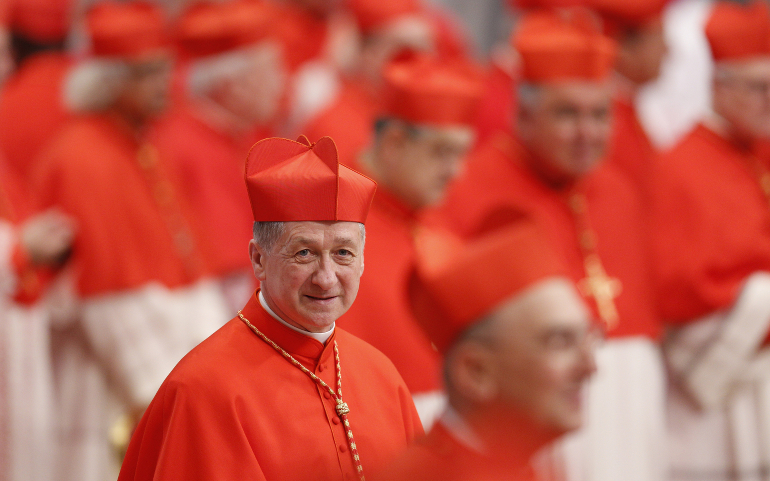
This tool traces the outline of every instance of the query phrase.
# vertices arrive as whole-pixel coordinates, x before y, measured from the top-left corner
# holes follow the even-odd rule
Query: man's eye
[[[345,249],[342,249],[338,250],[338,255],[343,256],[348,256],[352,254],[349,250]]]
[[[310,254],[310,250],[308,249],[304,249],[297,252],[298,257],[299,256],[309,256]]]

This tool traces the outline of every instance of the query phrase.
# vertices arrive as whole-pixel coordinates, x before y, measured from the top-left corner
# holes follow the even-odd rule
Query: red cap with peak
[[[88,12],[86,18],[87,26],[91,41],[91,51],[93,55],[98,56],[135,58],[152,54],[164,50],[169,47],[164,16],[160,8],[152,4],[138,1],[121,3],[113,1],[105,1],[94,5]]]
[[[524,220],[500,229],[467,244],[446,232],[423,229],[415,234],[416,259],[415,268],[409,284],[411,307],[418,321],[441,352],[445,352],[460,335],[503,303],[528,287],[543,279],[558,276],[567,277],[567,271],[549,245],[547,238],[542,229],[531,220]]]
[[[246,165],[245,179],[255,221],[347,221],[365,223],[376,189],[376,183],[367,177],[339,163],[336,145],[330,137],[324,137],[314,144],[310,143],[306,137],[302,136],[297,141],[281,138],[268,138],[256,143],[249,153]]]
[[[385,67],[384,73],[386,109],[388,115],[413,123],[437,125],[473,125],[475,120],[484,87],[480,70],[475,65],[461,59],[451,60],[443,60],[433,56],[409,53],[400,56]]]
[[[743,4],[732,1],[718,1],[713,7],[710,18],[706,26],[706,35],[715,61],[742,59],[759,56],[770,56],[770,14],[766,2],[761,0],[756,0]]]
[[[512,39],[514,47],[522,58],[522,76],[525,81],[540,82],[567,80],[579,80],[600,81],[606,79],[612,71],[616,52],[616,43],[601,32],[601,20],[585,9],[574,9],[561,12],[535,12],[525,15]]]

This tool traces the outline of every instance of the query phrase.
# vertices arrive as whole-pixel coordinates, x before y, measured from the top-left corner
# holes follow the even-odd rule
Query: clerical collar
[[[438,420],[458,442],[468,448],[479,453],[484,454],[486,450],[484,444],[468,424],[451,406],[447,406],[444,412]]]
[[[332,324],[331,328],[327,331],[322,333],[315,333],[300,329],[286,322],[277,315],[268,305],[265,300],[261,290],[258,293],[259,302],[268,314],[283,325],[292,330],[317,340],[322,344],[325,344],[334,331],[336,323]]]

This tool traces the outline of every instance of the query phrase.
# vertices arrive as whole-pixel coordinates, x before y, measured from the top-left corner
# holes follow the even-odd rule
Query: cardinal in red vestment
[[[459,174],[464,156],[474,141],[472,128],[482,90],[481,75],[472,64],[459,60],[448,62],[437,57],[420,54],[401,58],[390,63],[384,73],[384,94],[385,112],[376,127],[372,147],[358,155],[356,167],[378,182],[378,190],[369,214],[366,265],[367,276],[363,279],[357,302],[339,322],[342,327],[378,348],[393,361],[411,391],[423,423],[427,427],[441,410],[443,398],[441,391],[439,355],[419,328],[410,311],[406,294],[406,284],[410,272],[413,254],[411,235],[418,224],[419,210],[440,200],[449,182]]]
[[[661,310],[672,331],[672,342],[665,345],[673,380],[668,405],[674,423],[670,431],[671,462],[679,480],[703,473],[716,480],[745,479],[751,473],[767,470],[770,460],[766,447],[770,431],[762,421],[770,412],[767,394],[770,383],[767,366],[770,314],[770,164],[763,150],[770,135],[770,111],[767,95],[770,78],[770,11],[764,2],[716,2],[705,29],[715,64],[712,86],[713,111],[674,148],[656,159],[652,179],[655,261]]]
[[[86,21],[91,47],[90,54],[68,76],[65,101],[77,113],[41,153],[33,175],[33,197],[39,209],[55,206],[74,218],[79,229],[73,244],[69,277],[76,310],[56,327],[54,338],[57,388],[58,456],[56,470],[61,479],[104,479],[110,470],[109,399],[117,399],[129,412],[141,413],[171,369],[186,352],[222,325],[228,317],[221,292],[213,282],[205,278],[205,258],[190,227],[190,214],[163,170],[156,149],[145,140],[147,123],[166,106],[171,58],[165,35],[165,22],[159,9],[151,4],[102,2],[88,10]]]
[[[442,353],[449,405],[427,437],[414,445],[388,468],[378,480],[535,480],[532,459],[536,452],[561,435],[579,427],[582,421],[580,391],[595,368],[592,340],[598,339],[589,310],[582,300],[559,255],[551,249],[547,233],[530,219],[524,219],[466,243],[444,232],[421,229],[415,235],[416,261],[409,285],[410,302],[417,319]]]
[[[246,169],[246,182],[255,222],[249,250],[252,266],[261,286],[234,319],[189,353],[167,378],[136,429],[118,480],[123,481],[144,479],[221,480],[244,478],[257,480],[360,479],[375,474],[423,431],[408,390],[392,363],[376,349],[336,326],[336,320],[349,309],[355,299],[364,265],[364,224],[377,185],[373,181],[338,162],[335,145],[329,137],[312,144],[303,137],[297,142],[275,137],[258,142],[250,151]]]
[[[153,127],[150,137],[180,196],[190,205],[199,239],[207,245],[209,271],[220,280],[229,305],[235,310],[250,296],[255,286],[248,259],[244,254],[251,236],[249,201],[241,186],[246,152],[255,141],[268,136],[269,126],[277,114],[285,77],[279,47],[272,34],[271,23],[274,19],[272,10],[260,3],[248,1],[222,3],[197,4],[187,9],[175,25],[175,34],[181,57],[187,61],[185,96]]]
[[[445,223],[464,235],[472,237],[527,215],[540,219],[573,280],[588,299],[609,340],[597,354],[600,375],[590,384],[585,413],[589,420],[569,448],[578,450],[577,459],[591,467],[592,479],[616,479],[619,475],[641,480],[662,479],[666,471],[660,446],[664,438],[663,369],[657,345],[662,329],[655,310],[647,240],[638,194],[628,180],[613,164],[604,161],[611,133],[611,74],[615,58],[615,43],[598,30],[596,20],[583,10],[571,10],[566,13],[532,13],[521,21],[514,44],[522,59],[522,81],[519,91],[518,131],[495,136],[470,157],[466,173],[451,188],[439,212]],[[632,393],[635,399],[644,392],[645,402],[638,404],[624,400],[623,393]],[[634,425],[637,419],[645,419],[644,423]]]

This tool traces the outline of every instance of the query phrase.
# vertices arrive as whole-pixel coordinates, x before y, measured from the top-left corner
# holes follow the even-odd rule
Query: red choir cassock
[[[380,185],[369,215],[365,256],[366,273],[362,279],[357,301],[340,321],[340,325],[385,353],[394,363],[405,380],[411,392],[416,395],[440,390],[440,357],[418,326],[409,307],[407,297],[407,282],[413,259],[412,233],[418,224],[416,211],[385,186]],[[450,126],[471,126],[474,121],[482,88],[479,74],[472,65],[462,60],[448,61],[421,55],[390,62],[384,73],[384,115],[415,125],[438,129]],[[417,402],[422,415],[428,415]]]
[[[377,350],[338,327],[325,344],[285,325],[261,303],[259,290],[242,310],[242,316],[276,346],[257,335],[238,316],[187,355],[168,377],[145,414],[134,435],[118,480],[161,478],[183,480],[248,478],[257,480],[358,479],[357,462],[366,474],[375,473],[423,431],[407,388],[392,363]],[[255,143],[247,160],[246,181],[255,221],[332,221],[365,222],[375,189],[375,182],[338,163],[334,143],[327,137],[312,145],[303,137],[297,142],[274,138]],[[335,398],[278,351],[282,349],[331,387],[341,382],[341,398],[349,405],[349,415],[338,414]],[[355,443],[348,441],[348,432],[352,432]],[[340,356],[335,360],[335,343]]]
[[[62,52],[46,51],[28,57],[5,83],[0,94],[0,149],[9,165],[9,174],[17,178],[20,183],[28,188],[34,159],[47,142],[68,121],[69,115],[63,103],[63,86],[66,74],[72,65],[71,59]],[[62,42],[68,32],[71,1],[51,0],[21,1],[10,0],[9,5],[9,28],[25,38],[44,44]]]

